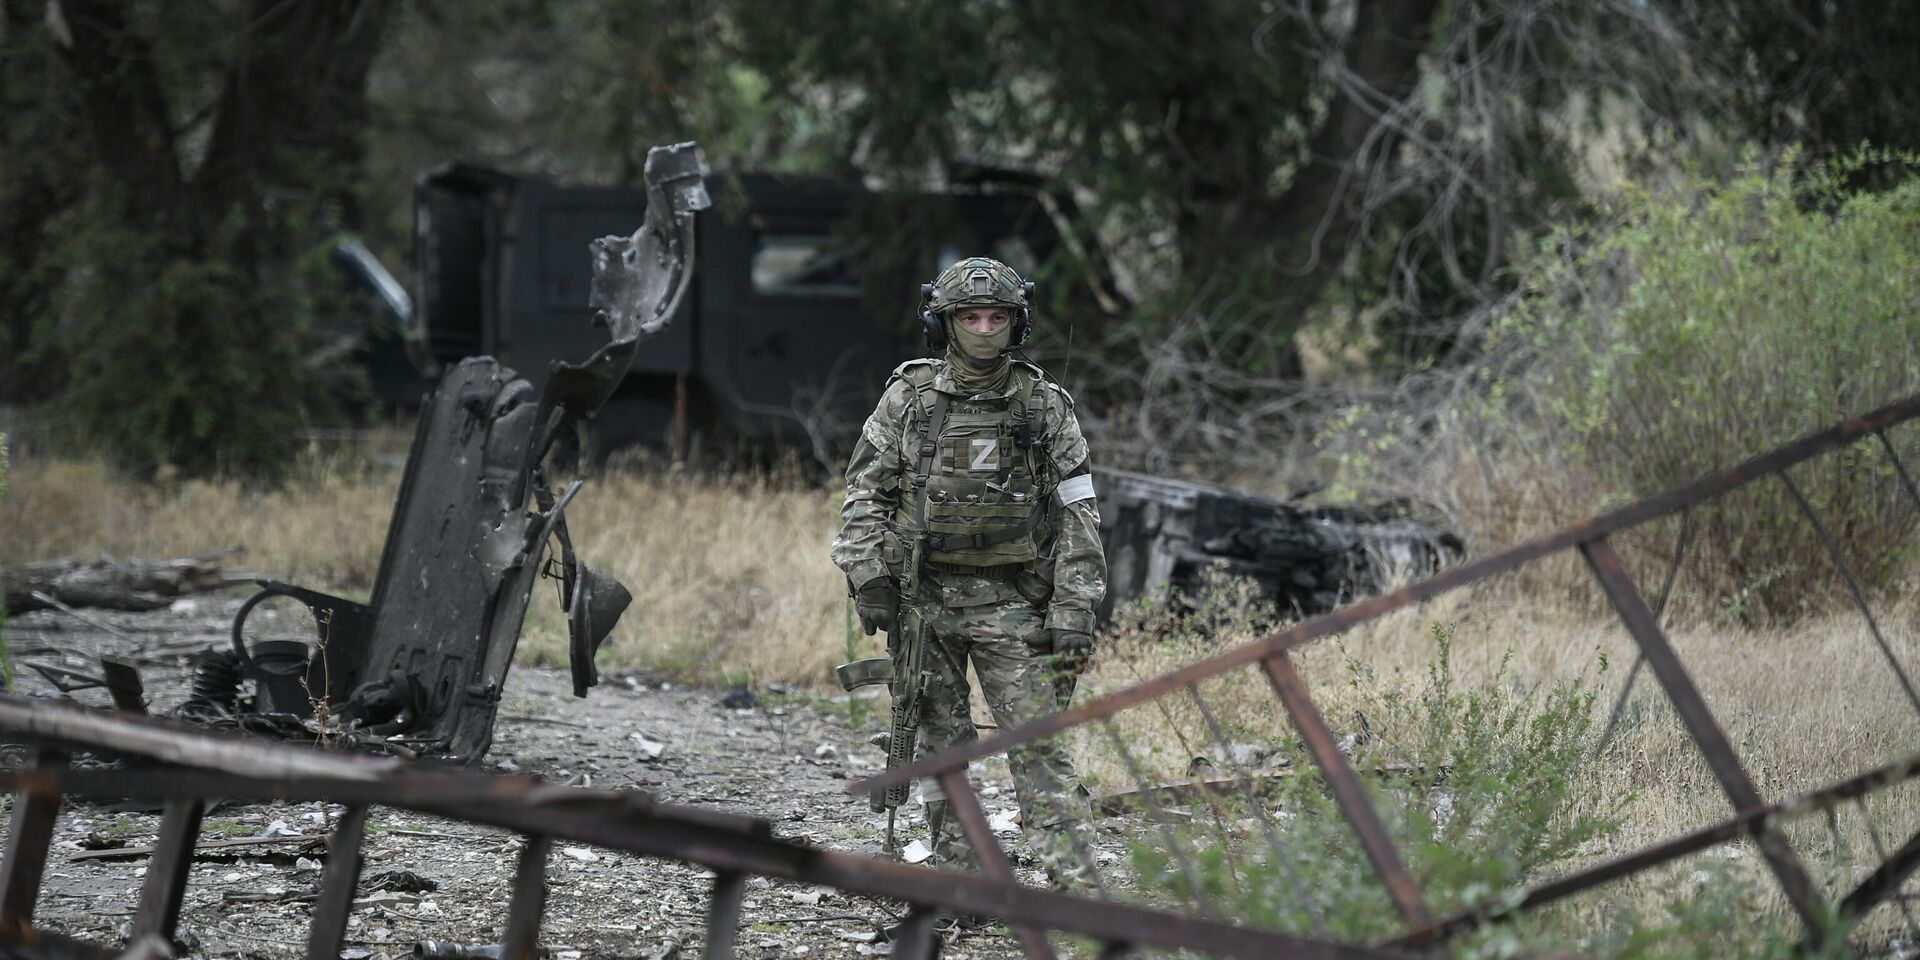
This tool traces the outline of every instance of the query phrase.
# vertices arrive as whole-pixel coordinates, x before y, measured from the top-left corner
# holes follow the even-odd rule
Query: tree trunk
[[[217,14],[177,5],[156,6],[153,19],[138,17],[124,0],[52,0],[44,34],[60,56],[90,142],[89,163],[97,174],[81,256],[94,271],[68,337],[83,338],[64,397],[95,442],[137,473],[170,463],[187,472],[273,475],[298,451],[294,430],[324,415],[338,399],[316,388],[299,361],[334,284],[309,256],[332,228],[352,228],[367,117],[365,82],[393,4],[371,0],[254,0],[223,22],[218,48],[235,52],[215,66],[219,92],[203,112],[209,128],[199,164],[188,165],[169,98],[168,76],[155,58],[165,46],[141,31],[207,29]]]
[[[1209,190],[1196,191],[1192,205],[1182,211],[1182,227],[1208,262],[1233,271],[1262,266],[1277,272],[1273,305],[1280,316],[1293,316],[1311,306],[1342,266],[1358,222],[1367,167],[1390,156],[1401,139],[1394,124],[1381,121],[1410,96],[1420,76],[1420,56],[1432,35],[1439,0],[1356,0],[1354,25],[1333,67],[1339,77],[1325,116],[1311,140],[1305,164],[1276,198],[1262,189],[1271,171],[1260,159],[1257,130],[1235,130],[1231,115],[1217,125],[1216,165],[1233,175]],[[1249,261],[1254,251],[1264,252],[1264,260]],[[1205,274],[1189,264],[1190,277]]]

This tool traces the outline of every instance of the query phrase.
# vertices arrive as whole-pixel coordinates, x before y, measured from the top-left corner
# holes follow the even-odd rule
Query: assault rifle
[[[837,667],[835,674],[846,691],[877,683],[890,683],[892,724],[886,743],[888,771],[912,763],[923,712],[927,673],[924,663],[926,626],[917,604],[926,538],[924,532],[911,537],[908,560],[901,585],[899,609],[895,626],[888,636],[890,657],[861,659]],[[872,793],[872,810],[887,812],[886,851],[895,852],[895,822],[899,806],[907,799],[909,785],[904,783]]]

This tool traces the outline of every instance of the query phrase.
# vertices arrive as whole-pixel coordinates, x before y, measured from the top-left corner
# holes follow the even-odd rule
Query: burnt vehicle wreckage
[[[415,755],[472,761],[486,752],[505,679],[536,582],[544,575],[558,580],[567,623],[573,694],[582,697],[598,680],[593,657],[632,598],[624,585],[576,556],[564,514],[584,481],[555,486],[554,465],[577,461],[578,428],[611,397],[628,372],[641,341],[663,328],[693,283],[696,212],[708,206],[705,158],[692,143],[652,149],[645,168],[649,201],[642,226],[629,237],[609,236],[591,242],[593,320],[611,335],[581,363],[552,359],[538,388],[491,357],[468,357],[448,369],[421,412],[368,604],[272,580],[242,605],[233,623],[231,650],[209,650],[197,659],[191,697],[181,711],[191,717],[305,734],[311,729],[339,729],[347,738]],[[287,597],[310,608],[319,635],[312,645],[299,639],[247,639],[248,618],[263,602]],[[241,700],[243,680],[253,680],[255,694]]]

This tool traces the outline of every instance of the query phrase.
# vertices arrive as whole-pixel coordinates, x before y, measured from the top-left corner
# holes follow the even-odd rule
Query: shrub
[[[134,476],[176,472],[189,476],[282,479],[303,448],[302,428],[341,421],[343,401],[362,396],[357,373],[338,373],[339,360],[323,348],[328,318],[348,307],[349,294],[327,258],[328,244],[309,225],[254,222],[237,213],[218,224],[198,249],[183,239],[155,236],[112,222],[77,221],[56,252],[68,278],[60,287],[58,345],[69,360],[65,390],[55,399],[56,409],[78,428],[68,439],[68,452],[99,451]]]
[[[1591,225],[1560,230],[1545,243],[1491,328],[1488,351],[1472,369],[1416,374],[1387,399],[1351,406],[1329,422],[1317,443],[1339,489],[1355,496],[1402,493],[1435,503],[1477,545],[1497,544],[1665,490],[1906,395],[1920,378],[1920,159],[1861,153],[1842,161],[1749,170],[1723,183],[1691,178],[1669,187],[1628,189]],[[1839,584],[1819,538],[1784,485],[1770,479],[1698,512],[1681,597],[1742,615],[1797,614],[1830,597]],[[1875,439],[1796,468],[1791,474],[1867,586],[1889,586],[1912,566],[1916,511]],[[1910,469],[1920,465],[1920,429],[1902,426],[1887,435]],[[1901,173],[1884,191],[1866,192],[1847,186],[1870,166]]]
[[[1648,496],[1904,395],[1920,382],[1920,188],[1915,160],[1862,154],[1841,163],[1747,172],[1726,183],[1690,185],[1676,191],[1638,190],[1621,197],[1605,230],[1585,240],[1561,233],[1500,330],[1530,347],[1537,361],[1531,373],[1541,429],[1570,443],[1576,464],[1621,498]],[[1718,598],[1749,590],[1767,612],[1794,612],[1835,583],[1819,540],[1783,485],[1769,481],[1700,516],[1697,580]],[[1793,475],[1829,528],[1852,546],[1855,569],[1871,584],[1886,584],[1908,559],[1915,515],[1876,441],[1800,467]],[[1890,164],[1908,175],[1883,193],[1850,191],[1846,180],[1869,163]],[[1897,446],[1909,456],[1918,446],[1906,430]]]

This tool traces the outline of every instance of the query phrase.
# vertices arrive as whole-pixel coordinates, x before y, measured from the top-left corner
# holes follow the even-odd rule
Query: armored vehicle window
[[[857,294],[861,288],[857,276],[858,250],[843,239],[825,234],[795,234],[761,233],[755,235],[755,247],[751,263],[751,281],[755,292],[761,294],[794,295],[828,294],[835,295]]]

